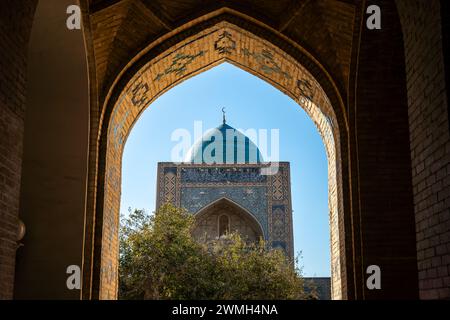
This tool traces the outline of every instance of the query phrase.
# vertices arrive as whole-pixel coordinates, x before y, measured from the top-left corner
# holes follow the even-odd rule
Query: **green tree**
[[[237,234],[231,234],[210,242],[198,242],[191,236],[195,218],[186,211],[170,205],[164,205],[152,216],[141,210],[131,211],[128,218],[122,220],[120,235],[119,276],[119,299],[305,299],[304,284],[299,270],[294,267],[294,262],[288,260],[281,250],[270,250],[263,241],[256,243],[248,243]]]

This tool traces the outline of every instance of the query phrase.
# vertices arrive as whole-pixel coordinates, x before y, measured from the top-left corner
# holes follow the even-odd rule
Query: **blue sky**
[[[227,124],[239,129],[278,129],[280,136],[280,161],[289,161],[291,168],[291,184],[294,230],[294,246],[296,252],[301,251],[304,276],[330,276],[330,251],[327,186],[327,163],[324,145],[318,132],[312,121],[298,104],[268,83],[228,63],[224,63],[185,81],[167,92],[151,104],[142,114],[133,128],[126,143],[123,158],[121,212],[125,214],[129,208],[142,208],[150,212],[155,211],[157,162],[170,161],[172,149],[178,142],[171,141],[172,131],[181,128],[189,130],[193,137],[194,121],[203,121],[203,130],[219,126],[222,122],[222,107],[226,108]]]

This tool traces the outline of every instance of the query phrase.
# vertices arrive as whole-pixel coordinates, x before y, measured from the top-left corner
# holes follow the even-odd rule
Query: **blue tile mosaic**
[[[215,201],[222,198],[226,198],[235,202],[250,212],[260,223],[263,229],[265,239],[268,239],[267,198],[267,187],[263,186],[241,187],[225,187],[181,187],[181,206],[185,208],[191,213],[195,213]]]

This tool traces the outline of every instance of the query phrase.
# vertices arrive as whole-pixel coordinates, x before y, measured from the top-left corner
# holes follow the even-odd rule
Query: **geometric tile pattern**
[[[157,207],[168,202],[187,209],[190,213],[195,214],[205,208],[221,199],[226,199],[240,206],[251,214],[261,226],[264,238],[270,246],[283,249],[289,257],[293,258],[294,251],[293,244],[292,216],[289,173],[289,162],[280,162],[278,173],[274,175],[261,175],[261,169],[269,164],[257,164],[178,164],[163,162],[158,164]]]

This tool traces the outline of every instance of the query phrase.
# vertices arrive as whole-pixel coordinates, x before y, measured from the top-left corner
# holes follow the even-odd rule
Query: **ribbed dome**
[[[207,131],[202,138],[197,141],[188,152],[185,162],[213,164],[247,164],[264,162],[262,156],[257,146],[246,136],[238,130],[228,125],[224,122],[221,126]]]

